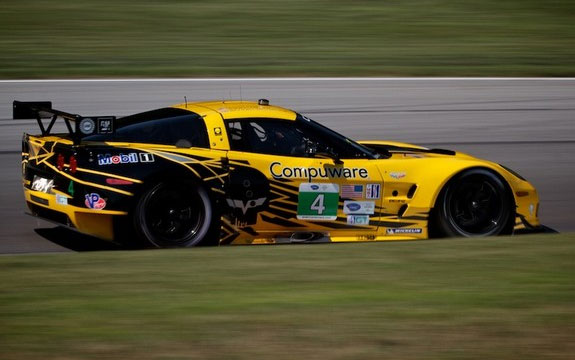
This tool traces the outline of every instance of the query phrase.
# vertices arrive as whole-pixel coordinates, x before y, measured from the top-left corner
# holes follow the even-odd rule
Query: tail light
[[[69,167],[70,173],[74,174],[77,170],[77,161],[74,155],[71,155],[69,159]]]
[[[57,159],[57,166],[58,170],[62,171],[64,168],[64,162],[65,164],[64,156],[62,154],[58,154]]]

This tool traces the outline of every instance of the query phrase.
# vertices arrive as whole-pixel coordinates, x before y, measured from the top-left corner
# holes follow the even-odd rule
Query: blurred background
[[[412,0],[390,1],[366,0],[262,0],[240,1],[218,0],[143,0],[139,1],[113,0],[2,0],[0,12],[0,78],[11,78],[166,76],[175,77],[246,76],[344,76],[405,75],[430,76],[575,76],[575,3],[570,0]]]
[[[575,74],[575,2],[571,0],[266,0],[255,1],[189,0],[0,0],[0,359],[384,359],[573,359],[575,348],[575,235],[573,179],[575,175],[575,86]],[[459,150],[509,166],[527,178],[539,190],[541,221],[565,234],[429,241],[287,246],[201,248],[151,251],[100,251],[116,249],[113,245],[55,229],[55,225],[26,216],[21,186],[21,134],[39,132],[35,120],[12,121],[12,101],[52,100],[56,109],[87,115],[125,115],[182,102],[185,95],[189,101],[269,98],[272,104],[292,108],[354,139],[388,139]],[[477,79],[438,79],[434,77],[481,77]],[[487,79],[482,77],[520,77],[515,79]]]

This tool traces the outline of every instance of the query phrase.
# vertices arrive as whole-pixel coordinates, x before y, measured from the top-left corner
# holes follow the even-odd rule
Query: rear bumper
[[[57,195],[28,189],[24,188],[25,199],[32,215],[46,220],[52,222],[73,228],[80,232],[110,241],[114,240],[114,231],[113,220],[115,216],[125,216],[128,212],[105,210],[95,210],[87,208],[83,208],[68,204],[61,200],[63,196],[69,199],[69,195],[59,194],[60,201],[57,200]]]

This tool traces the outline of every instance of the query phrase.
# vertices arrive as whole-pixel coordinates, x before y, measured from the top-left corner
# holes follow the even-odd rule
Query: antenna
[[[241,82],[239,86],[240,88],[240,101],[243,101],[242,93],[242,89]]]
[[[188,97],[184,96],[185,103],[185,107],[187,110],[187,98]]]

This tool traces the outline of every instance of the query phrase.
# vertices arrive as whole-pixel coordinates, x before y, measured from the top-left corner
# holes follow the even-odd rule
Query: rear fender
[[[155,148],[140,146],[112,146],[105,144],[89,144],[78,149],[78,163],[79,171],[85,180],[102,185],[114,191],[106,191],[110,199],[108,203],[111,209],[129,211],[133,208],[135,200],[149,187],[161,181],[184,179],[202,184],[210,193],[223,192],[226,171],[222,158],[215,158],[213,152],[209,150],[186,149],[185,151],[170,147]],[[120,192],[121,196],[116,196],[116,192]]]

